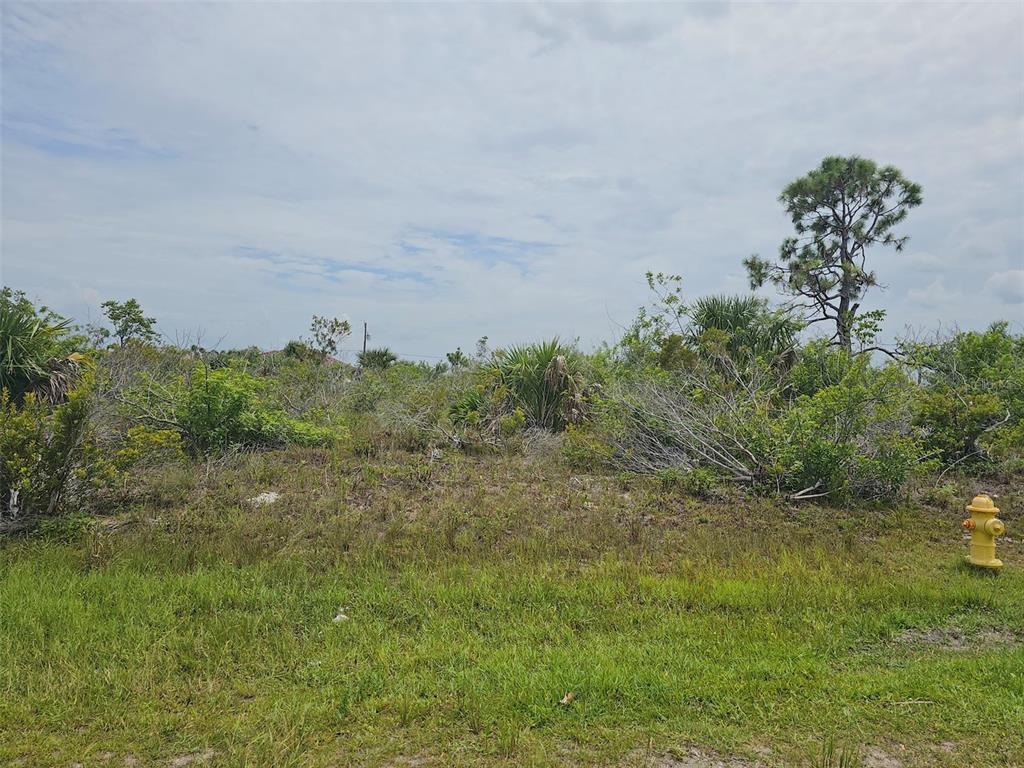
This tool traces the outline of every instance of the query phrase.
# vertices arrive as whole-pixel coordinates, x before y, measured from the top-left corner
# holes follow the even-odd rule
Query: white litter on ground
[[[258,506],[268,505],[274,503],[280,498],[280,493],[273,491],[269,491],[258,494],[257,496],[248,499],[248,503]]]

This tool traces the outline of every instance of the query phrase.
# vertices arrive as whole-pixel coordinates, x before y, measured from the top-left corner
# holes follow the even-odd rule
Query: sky
[[[748,291],[741,260],[752,253],[773,257],[792,227],[777,198],[782,188],[832,154],[859,155],[896,166],[923,187],[924,202],[900,228],[911,239],[903,253],[879,250],[871,259],[884,289],[869,295],[867,306],[887,309],[885,336],[951,327],[979,328],[1000,317],[1024,328],[1024,3],[892,3],[580,5],[255,3],[2,3],[1,279],[81,322],[98,321],[103,299],[136,297],[169,338],[201,337],[205,346],[276,348],[307,333],[311,314],[347,317],[358,331],[368,322],[373,344],[429,360],[488,335],[492,346],[558,336],[588,347],[618,337],[647,298],[646,271],[681,273],[686,297]]]

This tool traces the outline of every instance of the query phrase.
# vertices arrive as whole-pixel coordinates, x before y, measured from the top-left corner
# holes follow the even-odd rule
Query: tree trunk
[[[855,285],[853,260],[849,252],[849,223],[843,220],[843,230],[840,257],[842,276],[840,288],[840,301],[837,322],[837,333],[840,345],[847,353],[852,353],[852,325],[851,306]]]

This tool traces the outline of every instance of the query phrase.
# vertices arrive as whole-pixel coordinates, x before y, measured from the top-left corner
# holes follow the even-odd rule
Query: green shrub
[[[369,349],[358,354],[358,361],[360,368],[368,370],[383,370],[388,368],[398,361],[398,357],[389,349],[385,347],[381,348]]]
[[[766,300],[754,294],[737,296],[715,295],[698,298],[686,311],[689,319],[688,334],[692,345],[696,348],[720,345],[724,352],[737,361],[759,358],[771,363],[788,359],[796,345],[796,335],[803,325],[784,312],[770,309]]]
[[[291,340],[285,346],[282,351],[284,357],[297,360],[304,362],[311,361],[320,357],[309,345],[304,342],[296,340]]]
[[[343,399],[344,417],[362,436],[355,444],[371,441],[381,450],[386,448],[413,451],[420,451],[448,437],[449,412],[453,403],[459,400],[470,385],[470,375],[463,371],[447,373],[431,366],[402,361],[383,369],[367,369],[354,381]]]
[[[526,423],[526,417],[522,409],[513,407],[507,389],[496,382],[495,377],[479,372],[480,379],[471,387],[459,393],[448,409],[448,420],[451,426],[450,440],[464,448],[481,448],[496,449],[502,446],[503,442],[521,432]]]
[[[823,339],[817,339],[804,346],[797,352],[795,364],[788,373],[786,381],[788,393],[792,396],[806,395],[810,396],[827,387],[838,385],[852,368],[856,367],[856,357]]]
[[[1002,420],[1006,412],[1001,398],[995,393],[971,391],[969,387],[957,388],[938,384],[918,392],[915,398],[914,422],[926,431],[929,447],[937,453],[943,463],[947,465],[974,458],[980,461],[983,457],[979,440],[989,428],[998,425]]]
[[[719,479],[715,473],[707,469],[698,467],[683,474],[680,480],[680,485],[686,494],[699,498],[707,500],[714,498],[717,494],[719,486]]]
[[[614,449],[601,430],[595,427],[594,422],[567,425],[561,448],[563,459],[571,468],[590,471],[614,467]]]
[[[453,424],[459,427],[463,427],[479,425],[484,417],[489,407],[489,399],[484,391],[478,387],[466,391],[450,406],[448,414]]]
[[[837,500],[853,497],[876,497],[895,492],[921,462],[923,452],[919,433],[911,424],[911,383],[897,366],[875,370],[866,357],[860,357],[838,382],[792,400],[785,397],[771,366],[723,367],[732,358],[721,358],[670,378],[646,375],[618,384],[601,402],[595,427],[612,449],[614,464],[630,471],[656,474],[670,468],[693,480],[696,495],[712,493],[715,482],[730,481],[801,497],[824,496]]]
[[[909,366],[922,384],[914,398],[914,422],[924,431],[929,447],[936,452],[943,465],[998,464],[1010,468],[1024,462],[1024,430],[1020,427],[1024,419],[1024,336],[1009,333],[1007,322],[992,324],[985,332],[960,332],[945,340],[928,344],[906,344]]]
[[[776,423],[774,461],[782,488],[797,492],[829,494],[834,500],[855,497],[877,498],[891,495],[901,488],[910,473],[920,465],[924,453],[920,438],[911,425],[910,382],[899,368],[891,365],[881,370],[871,368],[865,359],[860,359],[837,384],[824,387],[813,394],[800,396]]]
[[[266,388],[265,382],[242,371],[226,368],[211,371],[201,366],[193,371],[177,409],[177,417],[183,439],[195,452],[208,453],[233,447],[254,448],[277,447],[289,444],[304,445],[328,444],[338,436],[336,431],[291,418],[268,402],[264,396]]]
[[[280,404],[291,416],[318,423],[330,423],[357,384],[353,379],[354,369],[347,364],[322,360],[317,354],[306,360],[276,354],[262,356],[257,366],[244,366],[245,371],[257,376],[264,382],[264,396],[270,401]]]
[[[212,369],[216,369],[239,364],[243,364],[251,369],[259,367],[264,361],[264,355],[258,347],[252,346],[246,348],[225,350],[206,350],[200,347],[192,347],[190,351],[197,356],[201,356],[202,360]]]
[[[180,461],[184,456],[184,446],[179,432],[169,429],[158,429],[143,425],[134,425],[129,428],[121,440],[119,448],[113,456],[114,465],[120,472],[128,472],[143,467],[176,462]]]
[[[210,370],[197,366],[183,391],[176,415],[183,436],[192,448],[203,453],[235,446],[257,446],[280,445],[285,442],[281,421],[265,409],[258,400],[261,388],[259,380],[230,369]]]
[[[675,333],[661,338],[657,344],[658,349],[656,361],[658,367],[666,371],[674,371],[691,367],[696,364],[697,356],[691,347],[687,345],[686,340],[682,335]]]
[[[200,364],[189,374],[166,386],[159,384],[150,377],[143,376],[139,385],[127,399],[134,417],[140,423],[177,430],[187,450],[195,454],[209,454],[233,448],[267,448],[288,445],[320,445],[330,443],[344,435],[338,427],[323,427],[290,417],[267,398],[267,382],[231,366],[214,370]]]
[[[25,394],[21,404],[16,404],[6,390],[0,390],[0,519],[21,517],[34,518],[59,515],[72,508],[84,508],[91,492],[107,481],[112,469],[95,446],[90,420],[92,405],[92,377],[87,375],[77,387],[69,392],[64,402],[52,406],[30,392]]]
[[[387,381],[377,376],[365,376],[352,386],[345,396],[345,408],[355,413],[371,413],[376,411],[379,405],[389,395],[389,387]]]
[[[709,469],[699,467],[689,470],[685,470],[673,467],[667,467],[654,473],[655,477],[665,491],[681,491],[687,495],[706,500],[713,499],[718,493],[720,484],[717,475]]]

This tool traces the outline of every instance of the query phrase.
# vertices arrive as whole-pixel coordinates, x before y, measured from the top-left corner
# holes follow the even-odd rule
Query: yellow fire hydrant
[[[999,511],[988,494],[980,492],[965,509],[972,515],[963,521],[963,526],[971,535],[969,554],[966,558],[967,562],[974,566],[991,569],[1002,568],[1003,562],[995,557],[995,539],[1004,534],[1005,527],[1003,522],[995,517]]]

